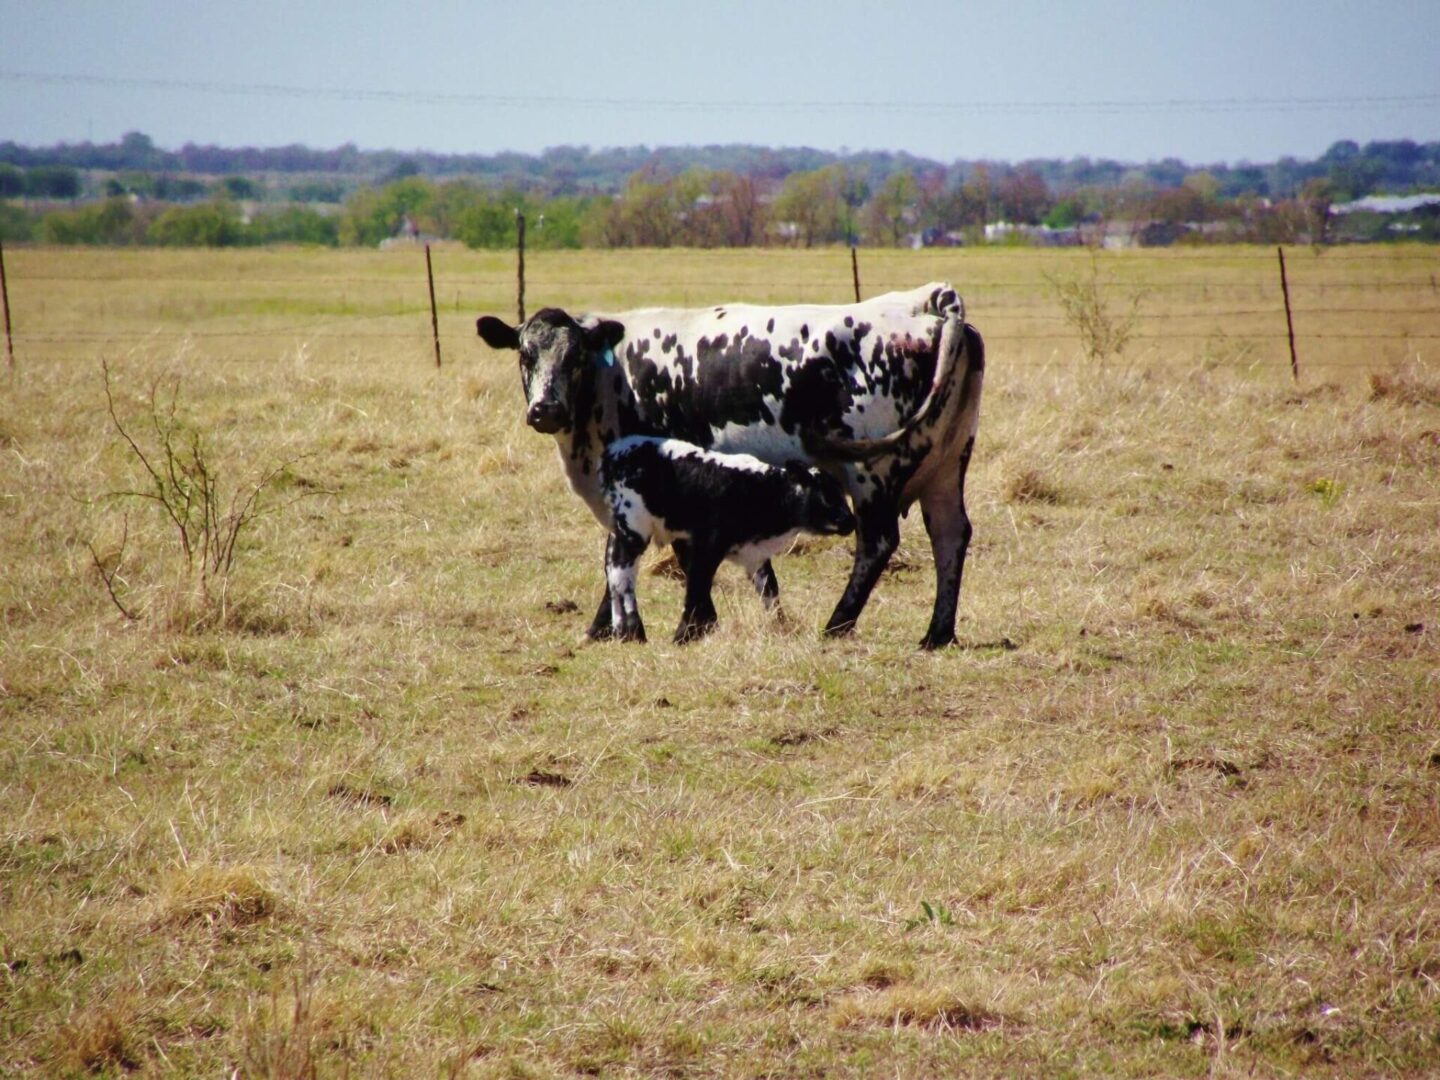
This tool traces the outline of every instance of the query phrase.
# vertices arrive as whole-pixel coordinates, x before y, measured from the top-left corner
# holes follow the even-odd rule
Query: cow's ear
[[[612,320],[601,320],[594,326],[586,329],[586,341],[588,346],[597,351],[614,348],[625,337],[625,328],[623,324]]]
[[[519,338],[518,329],[493,316],[482,316],[477,321],[477,332],[490,348],[516,350],[519,346]]]

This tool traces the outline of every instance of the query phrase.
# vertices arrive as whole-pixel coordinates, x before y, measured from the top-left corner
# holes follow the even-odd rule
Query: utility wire
[[[1080,101],[975,100],[940,102],[881,100],[696,100],[657,98],[589,97],[410,91],[345,87],[322,87],[279,84],[166,79],[7,70],[0,70],[0,81],[44,85],[62,85],[270,97],[305,98],[426,105],[455,105],[529,109],[574,108],[669,111],[702,113],[767,112],[778,110],[931,114],[965,113],[1114,114],[1197,112],[1211,113],[1332,111],[1377,108],[1427,109],[1440,107],[1440,94],[1296,97],[1119,99]]]

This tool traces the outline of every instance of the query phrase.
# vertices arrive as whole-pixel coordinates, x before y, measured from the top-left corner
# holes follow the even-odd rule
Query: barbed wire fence
[[[1412,252],[1343,252],[1344,275],[1308,281],[1285,275],[1283,249],[1223,250],[1190,249],[1149,264],[1144,275],[1107,280],[1105,287],[1165,296],[1194,305],[1194,309],[1138,310],[1131,340],[1138,342],[1208,341],[1216,337],[1216,328],[1249,320],[1234,338],[1259,343],[1287,343],[1292,378],[1298,381],[1307,348],[1323,342],[1418,343],[1440,341],[1440,249],[1418,247]],[[436,267],[426,244],[412,283],[400,284],[392,302],[352,303],[344,290],[379,285],[376,276],[245,275],[244,287],[281,293],[322,280],[338,296],[306,320],[231,329],[203,326],[180,331],[186,339],[200,342],[344,335],[347,339],[423,343],[440,367],[441,309],[436,301]],[[453,313],[504,310],[503,297],[511,297],[519,318],[524,318],[526,293],[627,291],[643,297],[704,292],[700,305],[726,300],[743,301],[757,289],[757,278],[705,274],[702,281],[677,286],[677,279],[590,276],[548,271],[544,260],[531,262],[527,280],[523,217],[517,216],[518,243],[514,275],[501,271],[452,273],[444,284],[455,293]],[[1054,295],[1051,281],[1017,274],[956,282],[966,300],[968,317],[980,327],[992,345],[1078,342],[1080,337]],[[42,317],[14,310],[11,291],[1,282],[10,371],[30,347],[41,347],[53,359],[89,359],[93,353],[57,350],[54,346],[138,345],[157,337],[158,330],[47,329]],[[764,280],[763,289],[805,302],[844,302],[860,295],[866,249],[834,249],[834,276]],[[92,286],[99,290],[132,281],[132,275],[116,272],[48,272],[23,275],[26,289],[43,290],[50,285]],[[875,250],[886,270],[865,277],[864,296],[915,287],[916,279],[892,280],[897,252]],[[730,249],[687,250],[683,257],[723,269]],[[147,286],[194,286],[195,277],[146,275]],[[1043,253],[1030,249],[986,250],[988,261],[1012,254],[1032,261]],[[1335,318],[1354,322],[1363,317],[1370,321],[1360,330],[1333,329]],[[1372,362],[1362,357],[1344,361],[1326,360],[1323,366],[1364,366]],[[1387,277],[1362,272],[1370,266],[1387,268]]]

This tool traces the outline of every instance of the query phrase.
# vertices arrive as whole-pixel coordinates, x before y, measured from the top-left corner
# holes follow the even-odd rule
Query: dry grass
[[[802,544],[779,564],[789,624],[768,620],[738,572],[721,572],[718,634],[691,648],[579,644],[599,594],[602,536],[565,488],[549,442],[524,428],[512,360],[484,353],[472,336],[475,313],[511,311],[509,260],[438,252],[446,368],[434,372],[419,268],[407,255],[7,252],[21,366],[0,401],[0,1074],[318,1076],[775,1075],[1424,1076],[1439,1059],[1440,742],[1440,416],[1421,296],[1396,315],[1397,283],[1435,272],[1413,249],[1390,260],[1295,253],[1291,285],[1347,310],[1307,325],[1415,334],[1403,355],[1343,338],[1304,344],[1301,386],[1290,386],[1281,317],[1199,318],[1250,285],[1258,259],[1244,252],[1101,257],[1102,277],[1152,288],[1124,365],[1087,369],[1044,290],[1067,253],[876,253],[861,261],[868,290],[952,277],[988,340],[987,402],[969,490],[976,529],[956,650],[917,652],[933,581],[917,514],[853,641],[817,638],[849,568],[845,543]],[[219,619],[184,591],[167,525],[132,505],[124,573],[144,603],[139,621],[118,614],[93,564],[117,551],[127,509],[99,496],[135,480],[105,415],[100,356],[109,358],[121,408],[140,409],[155,378],[179,375],[183,404],[227,479],[295,460],[287,493],[314,493],[257,522],[240,547]],[[843,252],[540,255],[528,292],[547,304],[844,298],[850,266]],[[643,602],[659,627],[679,617],[677,583],[646,575]]]

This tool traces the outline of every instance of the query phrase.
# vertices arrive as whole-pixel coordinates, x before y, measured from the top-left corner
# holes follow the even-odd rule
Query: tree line
[[[173,156],[133,133],[98,157],[115,168],[83,170],[1,144],[0,185],[0,237],[49,243],[226,246],[280,242],[368,246],[402,235],[458,240],[478,249],[513,246],[517,213],[528,215],[530,244],[543,248],[864,244],[882,246],[992,242],[1023,243],[1089,238],[1109,222],[1143,223],[1149,242],[1222,240],[1272,242],[1335,239],[1329,206],[1368,193],[1440,186],[1440,144],[1338,142],[1313,163],[1284,159],[1266,166],[1192,168],[1172,159],[1136,167],[1093,161],[940,164],[900,154],[841,159],[816,152],[730,148],[749,168],[716,167],[728,148],[655,152],[612,190],[576,183],[590,152],[554,150],[535,158],[549,170],[546,182],[496,182],[494,177],[427,175],[419,161],[400,157],[374,182],[353,183],[315,172],[210,175],[167,170]],[[1347,217],[1343,239],[1386,239],[1386,223]],[[1422,213],[1404,235],[1437,240],[1435,215]],[[800,155],[810,167],[793,168],[787,155]]]

